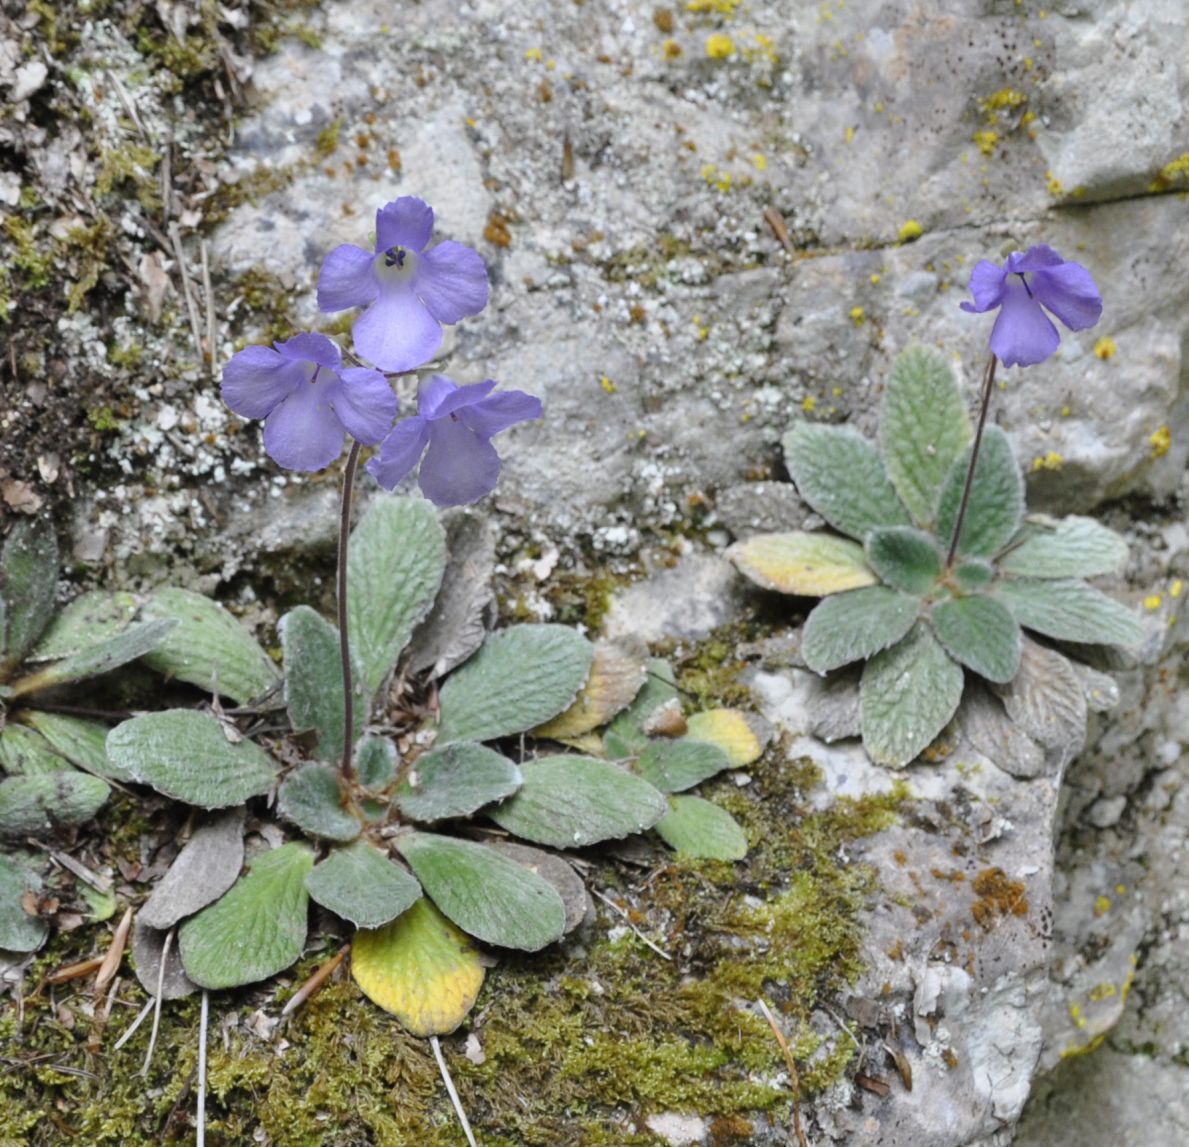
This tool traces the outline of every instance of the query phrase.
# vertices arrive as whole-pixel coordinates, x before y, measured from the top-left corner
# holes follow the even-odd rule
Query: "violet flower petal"
[[[283,468],[301,471],[317,471],[329,465],[342,453],[344,429],[331,407],[329,398],[337,379],[331,375],[316,383],[301,385],[273,411],[265,421],[263,439],[266,452]]]
[[[226,405],[234,412],[246,418],[262,418],[267,416],[296,389],[304,384],[310,373],[302,364],[285,360],[274,348],[262,346],[249,346],[233,356],[223,369],[221,395]]]
[[[493,380],[459,386],[443,376],[432,376],[430,384],[425,386],[419,394],[419,413],[430,420],[437,420],[456,413],[484,400],[494,388],[496,384]],[[441,389],[440,383],[449,384],[450,390]]]
[[[1041,362],[1057,350],[1060,340],[1058,332],[1041,307],[1028,293],[1023,281],[1015,276],[1009,276],[1005,284],[1003,301],[989,340],[990,349],[1006,366],[1019,365],[1026,366]]]
[[[1031,246],[1026,252],[1014,252],[1006,259],[1003,270],[1007,273],[1022,273],[1033,272],[1061,265],[1064,261],[1057,251],[1045,244]]]
[[[475,251],[456,242],[446,241],[419,255],[413,280],[413,288],[433,317],[441,323],[452,324],[482,311],[488,301],[489,285],[485,262]]]
[[[324,259],[317,281],[317,305],[322,312],[331,312],[369,304],[379,295],[379,285],[373,270],[375,259],[374,254],[356,246],[347,244],[334,248]]]
[[[477,435],[463,424],[451,418],[443,418],[429,425],[429,448],[420,470],[419,485],[426,497],[440,507],[468,504],[477,501],[495,488],[500,470],[500,459],[490,441]]]
[[[420,198],[405,196],[389,203],[378,210],[376,216],[376,253],[384,252],[393,247],[403,247],[418,252],[422,251],[432,235],[434,220],[433,210]]]
[[[277,351],[284,359],[310,362],[337,372],[341,364],[341,352],[337,344],[327,336],[318,333],[305,332],[294,335],[286,341],[273,343]]]
[[[490,395],[481,402],[460,410],[458,417],[467,427],[482,437],[488,438],[521,422],[542,418],[543,409],[541,400],[524,392],[512,390]]]
[[[1102,313],[1102,301],[1093,279],[1088,270],[1076,263],[1064,263],[1055,267],[1037,270],[1033,276],[1031,286],[1034,297],[1067,326],[1074,331],[1085,329],[1096,324]]]
[[[365,468],[382,487],[390,491],[417,465],[429,441],[429,426],[423,418],[415,416],[400,422],[381,443],[380,451],[368,461]]]
[[[365,368],[350,368],[340,372],[340,383],[331,388],[329,401],[333,411],[348,433],[356,440],[368,446],[379,442],[389,433],[398,408],[397,400],[384,374]]]
[[[434,356],[441,344],[442,336],[441,328],[421,303],[414,296],[408,284],[396,282],[384,285],[378,298],[356,322],[353,328],[354,347],[381,370],[396,372],[407,372],[424,365]]]
[[[987,260],[980,260],[972,270],[969,286],[974,302],[961,302],[960,308],[970,313],[983,313],[999,305],[1002,300],[1006,275],[1003,269]]]

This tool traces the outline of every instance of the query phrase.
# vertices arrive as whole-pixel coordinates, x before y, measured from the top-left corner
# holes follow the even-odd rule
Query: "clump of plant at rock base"
[[[762,588],[823,599],[806,620],[800,653],[810,669],[825,675],[862,662],[861,679],[847,694],[855,704],[832,728],[835,735],[860,732],[869,755],[880,764],[900,768],[918,757],[953,718],[966,689],[981,681],[1000,696],[1008,716],[1041,743],[1077,732],[1089,703],[1106,706],[1113,688],[1107,678],[1077,666],[1061,652],[1091,656],[1102,645],[1134,650],[1145,636],[1133,612],[1083,580],[1119,571],[1129,552],[1122,538],[1087,517],[1026,516],[1021,474],[1006,433],[988,426],[966,498],[964,526],[954,542],[971,456],[972,427],[956,377],[941,354],[911,347],[895,363],[882,399],[878,445],[848,427],[798,422],[782,439],[788,468],[802,499],[835,529],[758,535],[732,545],[729,555],[739,570]],[[1054,718],[1054,695],[1066,718]]]

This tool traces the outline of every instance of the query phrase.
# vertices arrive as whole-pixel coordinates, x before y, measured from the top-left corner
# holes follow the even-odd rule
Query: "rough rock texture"
[[[32,242],[55,236],[54,258],[84,285],[94,269],[103,307],[40,300],[35,321],[50,350],[27,351],[35,315],[4,291],[4,314],[18,332],[5,377],[0,492],[7,510],[26,513],[47,489],[75,508],[75,559],[153,581],[165,561],[195,586],[253,594],[244,572],[294,589],[310,547],[330,544],[334,476],[281,476],[219,402],[214,376],[237,342],[318,322],[312,289],[321,255],[335,242],[366,242],[375,206],[399,194],[424,195],[437,209],[440,234],[478,247],[492,268],[492,306],[447,339],[443,367],[461,382],[491,377],[542,396],[547,418],[505,436],[505,477],[493,503],[515,541],[541,555],[512,565],[531,577],[631,557],[660,536],[799,527],[807,516],[783,484],[776,443],[793,417],[848,421],[869,433],[890,358],[917,339],[952,352],[973,389],[991,320],[957,309],[973,262],[1042,240],[1091,266],[1105,294],[1105,318],[1042,367],[1004,372],[994,411],[1027,467],[1033,508],[1102,512],[1131,535],[1130,596],[1166,628],[1167,643],[1127,678],[1120,708],[1098,719],[1064,786],[1033,762],[1008,774],[958,742],[949,758],[906,775],[919,817],[865,845],[885,890],[871,911],[870,970],[848,1007],[848,1024],[880,1035],[914,1069],[911,1093],[893,1076],[890,1098],[847,1092],[816,1111],[822,1132],[846,1143],[1008,1143],[1036,1071],[1059,1065],[1021,1127],[1023,1144],[1159,1142],[1183,1138],[1185,945],[1184,838],[1189,829],[1189,717],[1176,694],[1185,637],[1178,577],[1189,577],[1183,474],[1189,450],[1189,98],[1189,40],[1181,1],[850,3],[458,0],[342,0],[310,12],[307,33],[250,62],[222,43],[201,82],[246,98],[226,157],[195,127],[186,92],[144,85],[131,28],[98,16],[86,27],[86,58],[67,70],[39,45],[36,12],[6,19],[0,41],[3,147],[21,151],[23,169],[0,174],[0,211],[16,211],[27,191],[43,198]],[[608,621],[621,630],[675,617],[689,637],[755,602],[729,599],[730,573],[714,556],[695,552],[649,592],[621,593]],[[132,172],[104,191],[80,145],[164,150],[168,137],[191,147],[172,174],[178,204],[168,220]],[[839,795],[890,785],[848,742],[829,749],[804,739]],[[107,206],[122,266],[90,269],[74,226],[93,223],[92,200]],[[800,734],[795,667],[755,677],[762,704]],[[88,132],[21,133],[81,91],[93,116]],[[177,43],[200,34],[197,7],[157,4]],[[62,443],[59,398],[83,387],[89,413]],[[3,262],[17,276],[30,253],[7,226]],[[217,230],[204,226],[202,207],[232,183]],[[248,17],[226,4],[221,37]],[[1097,1055],[1068,1059],[1098,1036],[1109,1044]],[[201,287],[204,243],[215,288]],[[115,365],[136,350],[140,374]],[[1061,829],[1055,870],[1048,844]]]

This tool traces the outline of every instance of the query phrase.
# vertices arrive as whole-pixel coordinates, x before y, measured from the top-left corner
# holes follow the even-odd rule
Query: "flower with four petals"
[[[1078,263],[1064,261],[1054,249],[1044,244],[1011,254],[1001,267],[987,260],[980,261],[971,272],[970,289],[975,301],[960,303],[963,310],[974,314],[1000,308],[989,341],[990,350],[1007,366],[1038,364],[1057,351],[1061,337],[1046,312],[1051,313],[1073,332],[1093,326],[1102,313],[1102,300],[1090,272]]]

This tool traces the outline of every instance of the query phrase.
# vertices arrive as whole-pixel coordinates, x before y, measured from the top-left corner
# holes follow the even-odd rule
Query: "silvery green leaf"
[[[810,668],[819,673],[825,673],[846,664],[868,658],[901,640],[912,627],[921,610],[921,603],[918,599],[884,586],[872,586],[833,595],[822,600],[813,610],[806,621],[801,648],[802,655]]]
[[[1022,638],[1019,626],[1007,608],[991,597],[978,595],[939,601],[932,606],[931,619],[935,634],[953,658],[991,682],[1005,683],[1011,680],[1019,669]]]
[[[493,840],[487,845],[491,849],[525,867],[542,878],[557,891],[562,900],[566,912],[564,933],[567,934],[580,925],[592,908],[592,902],[582,879],[570,864],[561,856],[508,840]]]
[[[635,768],[638,774],[663,793],[679,792],[692,787],[730,767],[732,763],[724,751],[716,745],[690,740],[668,740],[658,739],[649,744],[638,757]]]
[[[519,733],[540,724],[569,707],[586,680],[594,658],[594,646],[570,627],[546,624],[517,626],[491,634],[482,649],[449,677],[440,693],[441,723],[438,732],[438,743],[487,740]]]
[[[280,675],[273,663],[242,624],[220,604],[203,595],[179,588],[164,588],[154,592],[142,608],[141,617],[148,619],[173,619],[178,625],[143,661],[158,672],[230,698],[241,705],[267,692],[277,684]]]
[[[224,896],[181,924],[177,938],[186,974],[200,986],[210,989],[230,988],[262,981],[294,964],[302,954],[308,931],[308,897],[304,882],[313,865],[313,852],[306,844],[290,843],[253,859],[248,870]]]
[[[47,832],[59,825],[71,825],[81,823],[91,818],[105,802],[110,791],[109,786],[101,779],[70,769],[59,772],[10,777],[0,782],[0,837],[20,837]]]
[[[1071,755],[1080,749],[1085,737],[1088,708],[1081,679],[1071,663],[1061,654],[1028,640],[1024,645],[1019,671],[1009,684],[997,690],[1009,718],[1028,735],[1047,749],[1066,749]]]
[[[422,894],[421,886],[405,869],[369,843],[360,840],[342,848],[334,849],[326,859],[316,865],[305,879],[306,890],[315,902],[360,928],[378,928],[404,913]]]
[[[1113,644],[1128,647],[1138,646],[1144,639],[1143,628],[1131,610],[1084,582],[1072,579],[1052,580],[1010,579],[997,582],[993,591],[1022,626],[1055,639],[1073,642]]]
[[[847,670],[840,673],[832,673],[828,678],[811,680],[806,705],[809,733],[828,744],[844,738],[861,736],[859,671]]]
[[[206,809],[229,807],[266,792],[274,782],[278,767],[262,749],[249,740],[230,741],[223,725],[213,716],[191,710],[169,710],[137,716],[111,729],[106,744],[109,758],[137,781],[149,785],[161,794]]]
[[[69,715],[53,713],[42,710],[31,709],[22,711],[21,720],[36,729],[57,753],[78,767],[95,775],[121,781],[132,781],[131,775],[107,756],[106,741],[109,729],[98,722]]]
[[[877,583],[878,579],[868,566],[863,549],[858,543],[821,531],[794,531],[787,533],[758,535],[735,543],[726,550],[726,556],[740,572],[762,588],[794,595],[819,597]]]
[[[995,763],[997,767],[1013,776],[1026,779],[1043,775],[1048,769],[1047,756],[1043,748],[1008,716],[1001,701],[991,693],[985,685],[975,679],[968,682],[956,719],[963,735],[974,749]]]
[[[879,426],[879,440],[890,479],[918,526],[933,525],[942,487],[956,459],[971,438],[971,425],[961,391],[951,366],[938,351],[914,345],[902,353],[894,364],[884,393]]]
[[[359,742],[355,752],[355,763],[360,785],[366,790],[374,793],[381,792],[390,784],[396,774],[397,754],[395,745],[389,738],[378,736],[366,736]]]
[[[396,845],[429,898],[444,915],[466,933],[486,943],[527,951],[536,951],[562,937],[567,917],[560,895],[545,879],[513,860],[475,842],[416,831],[396,838]]]
[[[188,841],[138,912],[138,920],[148,927],[164,931],[215,901],[231,888],[240,874],[244,858],[244,831],[245,809],[241,806],[220,812],[200,822]]]
[[[316,756],[325,762],[338,762],[342,756],[344,747],[344,706],[339,631],[308,606],[298,606],[283,617],[279,624],[285,672],[285,698],[294,731],[314,730],[317,737]],[[352,742],[360,736],[367,717],[362,670],[354,654],[352,679],[354,697]]]
[[[860,685],[860,710],[864,747],[876,763],[898,768],[909,764],[932,742],[952,717],[961,699],[964,680],[963,671],[948,655],[924,623],[919,622],[899,644],[876,655],[865,667]]]
[[[1008,573],[1034,578],[1086,578],[1117,571],[1126,563],[1129,548],[1123,538],[1092,519],[1074,516],[1056,519],[1041,515],[1029,515],[1012,548],[999,560],[999,568]]]
[[[0,681],[21,661],[46,628],[54,611],[59,559],[56,536],[51,522],[44,519],[21,519],[11,528],[0,551],[0,572],[4,609],[0,609],[0,622],[6,621],[6,633],[0,635]]]
[[[30,952],[40,948],[48,933],[47,922],[28,912],[23,904],[27,893],[37,893],[42,888],[42,878],[35,870],[20,863],[14,858],[0,853],[0,951],[19,952]]]
[[[175,935],[150,927],[138,913],[134,922],[132,938],[132,950],[136,975],[141,985],[150,996],[160,995],[161,1000],[172,1000],[184,998],[200,990],[198,986],[186,976]],[[170,945],[166,951],[167,936]]]
[[[343,805],[337,769],[327,765],[308,763],[300,766],[289,774],[282,783],[278,791],[277,808],[279,814],[297,825],[309,836],[337,841],[350,841],[359,836],[362,826],[358,818]]]
[[[727,811],[711,802],[696,796],[682,795],[669,797],[670,811],[655,825],[655,830],[666,844],[680,854],[700,859],[731,861],[744,859],[747,852],[747,838],[741,827]]]
[[[396,790],[394,802],[404,817],[412,820],[426,822],[458,817],[469,817],[485,806],[505,799],[515,793],[521,784],[521,771],[512,761],[484,745],[468,742],[459,742],[431,750],[414,763]]]
[[[1022,477],[1007,435],[998,426],[989,426],[985,429],[957,552],[961,555],[988,558],[994,557],[1014,536],[1019,528],[1024,506]],[[944,548],[950,545],[970,460],[970,448],[961,454],[952,467],[941,494],[938,511],[938,536]]]
[[[352,533],[348,548],[348,612],[350,640],[363,669],[364,695],[370,700],[398,660],[415,627],[432,605],[446,566],[445,535],[432,505],[424,499],[384,496],[374,502]]]
[[[910,517],[888,478],[883,461],[874,444],[850,428],[799,421],[788,431],[782,440],[789,471],[803,499],[828,522],[841,532],[861,541],[869,530],[877,526],[910,525]]]
[[[990,562],[977,558],[967,558],[956,563],[953,570],[953,578],[958,588],[964,593],[968,593],[981,589],[989,584],[994,575],[994,569]]]
[[[33,673],[13,682],[13,695],[19,697],[71,682],[99,676],[140,657],[157,647],[178,624],[173,620],[162,619],[135,625],[67,657],[44,665]]]
[[[76,653],[120,632],[128,626],[137,610],[137,600],[133,594],[123,592],[90,591],[73,600],[53,618],[27,660],[32,661],[56,660]]]
[[[520,767],[524,784],[514,797],[485,813],[499,826],[524,840],[553,847],[580,847],[645,831],[665,815],[669,808],[663,794],[646,781],[609,762],[575,755],[558,755],[524,762]]]
[[[481,645],[494,622],[495,598],[491,584],[495,555],[495,530],[487,517],[474,511],[456,510],[445,517],[447,561],[441,584],[431,609],[414,631],[409,645],[409,668],[414,674],[430,669],[434,677],[442,676],[471,656]]]
[[[932,536],[912,527],[893,526],[876,528],[869,532],[865,545],[865,550],[869,564],[885,584],[910,594],[925,595],[933,589],[942,571],[943,558]]]
[[[0,769],[10,775],[42,775],[71,769],[71,764],[55,750],[41,734],[33,729],[10,722],[0,730]]]
[[[631,704],[614,718],[604,735],[604,747],[607,755],[616,758],[631,756],[643,750],[650,742],[647,726],[659,709],[678,700],[676,677],[669,663],[661,658],[646,659],[644,682]]]

